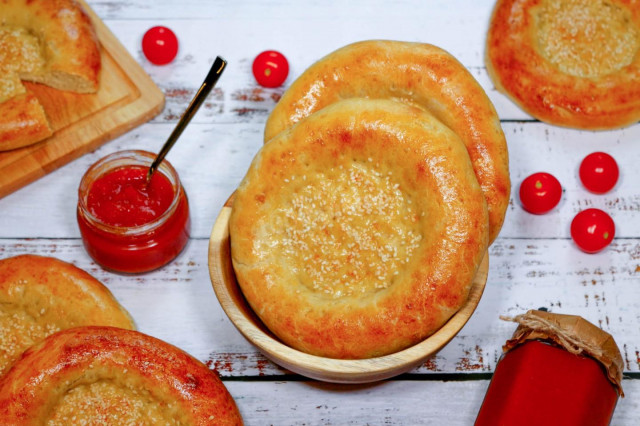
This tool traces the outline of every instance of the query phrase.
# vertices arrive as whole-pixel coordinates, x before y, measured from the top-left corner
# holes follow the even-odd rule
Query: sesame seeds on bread
[[[130,329],[135,327],[133,321],[128,313],[117,301],[104,285],[86,272],[70,264],[54,258],[31,255],[21,255],[0,260],[0,340],[0,377],[9,369],[12,364],[27,349],[53,333],[62,330],[83,325],[107,325]]]
[[[98,89],[101,65],[100,48],[91,20],[76,0],[2,0],[0,4],[0,113],[0,142],[0,151],[18,148],[32,144],[52,135],[46,115],[36,98],[25,87],[21,81],[40,83],[61,90],[79,93],[95,93]]]
[[[58,332],[29,349],[0,382],[0,425],[45,424],[50,425],[91,424],[224,425],[242,425],[242,419],[233,399],[216,374],[205,365],[178,348],[160,340],[136,331],[104,326],[84,326]]]
[[[289,346],[314,355],[344,359],[370,358],[396,352],[422,340],[442,326],[467,299],[470,286],[488,246],[489,228],[487,205],[464,144],[456,134],[429,113],[419,108],[390,100],[354,98],[336,102],[306,117],[268,141],[257,154],[246,176],[236,192],[229,224],[232,261],[240,287],[252,308],[270,330]]]
[[[479,183],[487,201],[490,220],[490,243],[495,240],[503,224],[510,197],[510,181],[507,145],[495,108],[483,89],[468,70],[450,53],[432,44],[389,40],[366,40],[347,45],[334,51],[312,64],[293,82],[273,109],[265,125],[264,140],[268,141],[280,132],[309,115],[341,99],[356,97],[393,100],[426,110],[459,136],[466,147]]]
[[[640,8],[639,3],[620,0],[497,0],[488,30],[486,49],[486,67],[497,89],[505,94],[526,112],[535,118],[553,125],[582,129],[599,130],[624,127],[640,120]]]

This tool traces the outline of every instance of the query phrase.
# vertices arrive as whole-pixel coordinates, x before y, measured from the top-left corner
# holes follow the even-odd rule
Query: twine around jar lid
[[[503,320],[515,322],[519,324],[512,337],[503,346],[504,353],[530,340],[542,340],[552,342],[573,354],[590,356],[602,364],[606,371],[608,378],[623,398],[624,396],[621,384],[624,364],[620,351],[613,337],[608,333],[579,316],[552,313],[536,310],[531,310],[526,313],[512,317],[500,316]]]

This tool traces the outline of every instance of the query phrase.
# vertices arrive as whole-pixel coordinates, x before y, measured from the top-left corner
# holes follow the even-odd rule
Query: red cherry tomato
[[[612,219],[606,212],[593,208],[580,211],[574,218],[571,224],[571,237],[580,249],[587,253],[596,253],[600,251],[610,244],[615,235],[615,225]]]
[[[142,44],[143,52],[147,59],[154,64],[159,65],[169,64],[176,57],[178,50],[178,39],[171,29],[163,26],[155,26],[148,30],[143,37]]]
[[[595,152],[586,156],[581,163],[579,170],[580,179],[585,187],[590,191],[597,194],[606,193],[614,187],[619,177],[619,168],[614,158],[608,154],[603,152]]]
[[[255,58],[252,67],[253,74],[256,80],[262,87],[273,88],[281,86],[287,78],[289,71],[289,65],[285,56],[276,51],[270,50],[261,53]]]
[[[531,175],[524,179],[520,187],[519,194],[522,205],[525,210],[534,214],[543,214],[554,208],[560,201],[562,194],[562,188],[560,182],[551,174],[544,172],[539,172]]]

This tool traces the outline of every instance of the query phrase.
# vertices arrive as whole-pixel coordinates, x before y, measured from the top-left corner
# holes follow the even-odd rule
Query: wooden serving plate
[[[78,0],[91,18],[101,45],[101,55],[102,65],[99,90],[94,94],[79,94],[57,90],[44,85],[25,82],[25,86],[36,95],[48,116],[54,134],[45,140],[26,147],[0,153],[0,197],[3,197],[103,144],[150,119],[159,113],[164,105],[164,95],[151,79],[100,19],[83,0]]]
[[[364,383],[377,381],[392,377],[408,371],[418,366],[445,346],[464,326],[478,305],[486,284],[489,266],[488,253],[483,259],[471,288],[468,300],[456,314],[435,333],[420,343],[399,352],[381,357],[358,360],[345,360],[325,358],[308,354],[294,349],[284,344],[267,329],[247,303],[237,283],[230,256],[230,241],[228,225],[233,201],[233,195],[224,205],[213,227],[209,244],[208,262],[211,281],[217,297],[223,309],[231,321],[244,337],[267,357],[275,363],[291,371],[307,377],[327,382],[344,383]]]

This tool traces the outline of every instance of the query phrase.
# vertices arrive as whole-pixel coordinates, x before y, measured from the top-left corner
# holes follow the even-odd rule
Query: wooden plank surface
[[[94,94],[79,94],[57,90],[40,84],[26,83],[27,89],[34,93],[44,108],[54,134],[45,140],[30,146],[0,153],[0,198],[14,191],[99,146],[109,140],[154,117],[163,109],[164,97],[161,91],[92,10],[83,1],[83,5],[92,18],[101,47],[101,59],[102,67],[98,92]]]
[[[247,425],[406,425],[410,426],[424,425],[471,426],[474,421],[489,383],[485,380],[455,381],[436,382],[432,381],[398,380],[358,386],[342,386],[320,383],[282,381],[274,382],[247,382],[241,381],[225,382],[232,395],[240,395],[239,406]],[[623,399],[618,404],[611,425],[636,425],[640,408],[639,400]],[[634,381],[627,389],[635,394],[640,393],[640,381]],[[444,401],[444,394],[448,400]]]
[[[88,2],[166,96],[166,106],[157,117],[0,200],[0,257],[27,252],[54,256],[74,263],[102,280],[133,315],[140,330],[181,347],[219,372],[240,407],[247,424],[389,424],[398,425],[431,424],[472,425],[504,343],[514,330],[514,324],[500,320],[498,315],[512,315],[543,306],[556,312],[581,315],[613,334],[625,358],[625,398],[618,403],[612,425],[640,425],[640,166],[640,125],[606,132],[586,132],[550,126],[531,119],[492,87],[483,64],[484,35],[493,0],[408,1],[296,2],[245,0],[232,1],[162,0],[154,2],[111,0]],[[207,270],[208,239],[216,216],[244,174],[261,143],[265,118],[286,87],[307,65],[339,46],[368,37],[426,41],[444,47],[461,60],[486,90],[499,112],[509,147],[513,192],[504,228],[490,251],[489,280],[477,310],[459,334],[442,350],[418,368],[399,378],[368,386],[336,386],[307,381],[271,363],[243,339],[224,314],[213,293]],[[153,273],[132,277],[105,272],[85,254],[75,220],[76,192],[82,174],[96,159],[120,149],[139,148],[157,152],[199,85],[217,54],[230,61],[224,75],[168,157],[180,174],[191,202],[192,238],[183,254],[168,266]],[[569,222],[580,209],[593,206],[607,210],[616,222],[618,236],[607,250],[593,256],[578,251],[569,237]],[[524,177],[542,169],[559,177],[564,189],[561,205],[548,214],[536,217],[521,210],[515,191]],[[583,156],[597,150],[609,151],[620,164],[621,180],[612,192],[604,195],[589,194],[579,183],[576,170]],[[170,26],[181,40],[177,60],[163,68],[147,63],[142,54],[139,43],[146,28],[160,24]],[[282,89],[261,89],[253,80],[250,68],[254,55],[271,47],[282,51],[291,63],[291,75]]]

